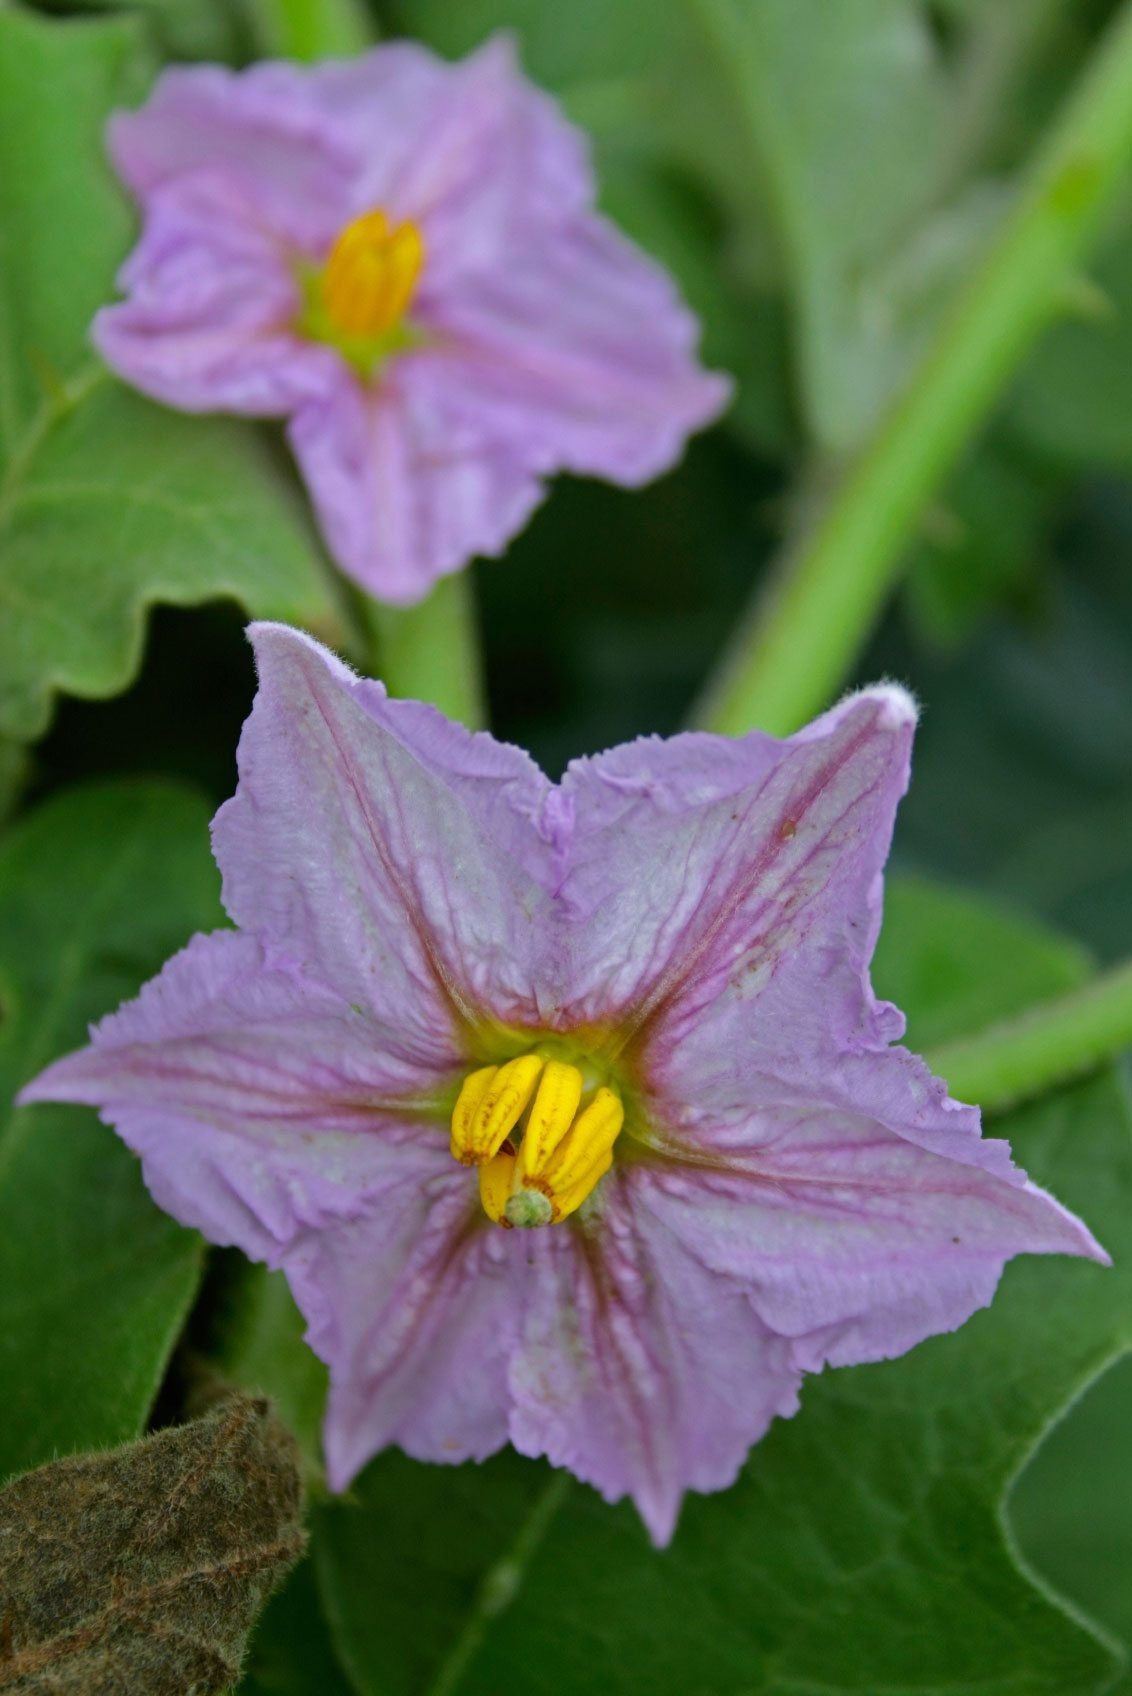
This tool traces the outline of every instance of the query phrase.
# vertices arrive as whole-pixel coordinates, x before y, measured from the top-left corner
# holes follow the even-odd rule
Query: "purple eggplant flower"
[[[114,117],[109,136],[114,165],[143,208],[144,233],[119,277],[126,299],[98,314],[93,337],[111,367],[142,391],[180,409],[284,418],[330,550],[344,571],[385,601],[411,603],[475,555],[500,554],[543,497],[546,477],[562,469],[638,486],[676,463],[689,433],[717,416],[730,386],[695,363],[698,328],[666,273],[594,211],[595,185],[584,138],[519,71],[510,40],[498,37],[462,63],[448,64],[414,43],[382,45],[359,59],[307,68],[271,61],[237,74],[215,66],[166,70],[144,108]]]
[[[657,1544],[671,1537],[683,1491],[725,1488],[773,1417],[794,1413],[803,1372],[896,1356],[990,1302],[1005,1261],[1020,1252],[1105,1256],[1083,1224],[1012,1166],[1006,1142],[981,1139],[978,1118],[898,1042],[903,1017],[873,996],[868,978],[895,809],[907,783],[915,708],[902,689],[885,685],[854,695],[795,736],[648,738],[572,764],[556,786],[523,753],[357,677],[311,638],[279,625],[253,626],[260,688],[239,748],[240,787],[214,821],[225,905],[238,929],[196,937],[134,1000],[96,1026],[89,1047],[50,1066],[23,1098],[94,1103],[141,1159],[152,1196],[176,1218],[285,1272],[332,1380],[324,1433],[329,1479],[339,1489],[386,1444],[434,1462],[486,1457],[505,1443],[571,1469],[609,1499],[632,1496]]]

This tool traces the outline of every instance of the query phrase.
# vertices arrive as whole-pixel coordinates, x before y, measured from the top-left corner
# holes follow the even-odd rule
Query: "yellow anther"
[[[540,1158],[537,1150],[529,1149],[525,1138],[521,1148],[518,1180],[521,1184],[529,1178],[545,1180],[561,1193],[571,1189],[611,1150],[624,1122],[624,1110],[619,1095],[603,1086],[545,1158]]]
[[[465,1163],[469,1162],[468,1150],[471,1146],[472,1127],[478,1110],[489,1085],[500,1068],[493,1066],[487,1066],[474,1071],[466,1077],[459,1093],[452,1115],[450,1149],[453,1158]]]
[[[583,1076],[577,1067],[561,1062],[552,1060],[547,1062],[534,1099],[523,1136],[523,1155],[526,1168],[534,1171],[545,1162],[567,1134],[578,1110],[583,1090]]]
[[[479,1167],[479,1194],[484,1211],[494,1223],[510,1228],[511,1222],[506,1216],[506,1209],[511,1193],[517,1155],[514,1147],[506,1141],[493,1157]]]
[[[585,1173],[584,1177],[568,1189],[555,1193],[552,1203],[552,1220],[558,1222],[570,1216],[593,1191],[600,1180],[613,1164],[612,1150],[608,1150],[602,1158]]]
[[[383,211],[373,210],[351,221],[340,233],[330,253],[319,283],[320,300],[331,328],[345,338],[368,338],[380,336],[398,324],[412,299],[424,260],[424,240],[418,227],[409,221],[391,228]]]
[[[523,1225],[562,1221],[578,1208],[612,1165],[612,1148],[624,1124],[624,1109],[619,1095],[604,1086],[544,1158],[539,1150],[529,1149],[526,1136],[521,1146],[513,1180],[513,1191],[506,1210],[511,1224]],[[546,1218],[538,1217],[537,1196],[549,1204]]]
[[[528,1054],[510,1061],[494,1070],[494,1076],[488,1079],[473,1111],[457,1120],[465,1092],[473,1079],[467,1079],[458,1099],[452,1122],[452,1152],[463,1164],[481,1164],[493,1157],[522,1115],[531,1099],[544,1063],[538,1055]]]

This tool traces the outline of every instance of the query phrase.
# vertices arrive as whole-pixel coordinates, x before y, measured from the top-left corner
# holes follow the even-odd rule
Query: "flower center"
[[[321,300],[331,326],[343,336],[365,338],[382,336],[400,322],[415,290],[424,259],[423,237],[416,225],[408,221],[391,228],[384,212],[377,208],[351,221],[338,235],[323,271],[319,286]]]
[[[502,1227],[532,1227],[561,1222],[580,1206],[612,1164],[612,1148],[625,1120],[621,1096],[604,1084],[589,1092],[582,1071],[576,1066],[531,1053],[499,1065],[479,1068],[465,1079],[451,1117],[451,1153],[460,1163],[479,1166],[480,1198],[487,1216]]]
[[[368,378],[385,355],[413,342],[413,330],[403,322],[418,283],[425,256],[422,232],[410,220],[392,227],[384,211],[375,208],[349,222],[339,234],[323,267],[303,274],[304,307],[298,328],[307,337],[333,345],[360,373]]]

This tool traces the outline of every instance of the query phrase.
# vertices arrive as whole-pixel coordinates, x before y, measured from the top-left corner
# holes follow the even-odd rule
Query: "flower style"
[[[97,315],[93,336],[108,364],[139,389],[179,409],[290,418],[289,436],[331,551],[345,571],[384,600],[410,604],[475,554],[499,554],[542,498],[546,476],[563,469],[637,486],[673,465],[688,435],[721,411],[730,385],[694,363],[697,327],[665,273],[593,210],[595,187],[584,138],[519,71],[509,39],[497,37],[462,63],[449,64],[410,42],[381,46],[359,59],[307,68],[271,61],[237,74],[215,66],[166,70],[145,107],[111,120],[112,160],[144,209],[143,237],[119,276],[127,299]]]
[[[989,1302],[1006,1259],[1021,1251],[1105,1256],[1082,1224],[1011,1165],[1009,1152],[897,1040],[903,1018],[871,994],[868,977],[894,810],[907,782],[915,709],[905,692],[887,685],[854,696],[793,737],[646,739],[573,764],[556,786],[522,753],[358,678],[312,639],[280,625],[253,626],[260,690],[239,747],[239,790],[215,818],[214,845],[235,930],[196,937],[136,999],[95,1027],[89,1047],[50,1066],[24,1098],[93,1102],[141,1157],[150,1192],[174,1217],[285,1271],[332,1379],[324,1439],[330,1480],[339,1489],[384,1444],[436,1462],[485,1457],[506,1442],[570,1468],[612,1500],[631,1495],[657,1544],[670,1538],[683,1491],[724,1488],[773,1416],[794,1413],[803,1372],[897,1355]]]

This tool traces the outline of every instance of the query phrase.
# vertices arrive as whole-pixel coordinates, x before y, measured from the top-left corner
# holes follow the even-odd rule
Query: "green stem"
[[[265,54],[305,60],[357,54],[373,43],[373,24],[360,0],[253,0],[252,12],[258,48]]]
[[[1086,1072],[1132,1044],[1132,961],[1097,976],[1089,984],[968,1037],[940,1045],[925,1056],[933,1071],[944,1077],[957,1099],[973,1101],[988,1110],[1001,1110]]]
[[[791,731],[826,704],[844,679],[897,578],[922,512],[992,407],[1029,345],[1058,309],[1082,252],[1132,153],[1132,0],[1125,0],[1028,173],[1016,203],[982,261],[950,310],[914,373],[828,501],[810,534],[785,551],[767,593],[756,602],[696,716],[699,723],[726,734],[741,734],[755,725],[780,733]]]
[[[427,701],[474,729],[486,721],[473,595],[469,576],[466,572],[440,581],[425,600],[413,608],[394,608],[361,594],[362,618],[369,635],[368,667],[395,694]],[[259,35],[267,50],[306,60],[336,54],[362,52],[372,39],[372,26],[359,0],[255,0]]]
[[[394,694],[429,701],[450,716],[475,729],[486,722],[473,593],[468,571],[439,580],[426,600],[411,608],[397,608],[365,598],[364,615],[372,636],[371,669]]]

